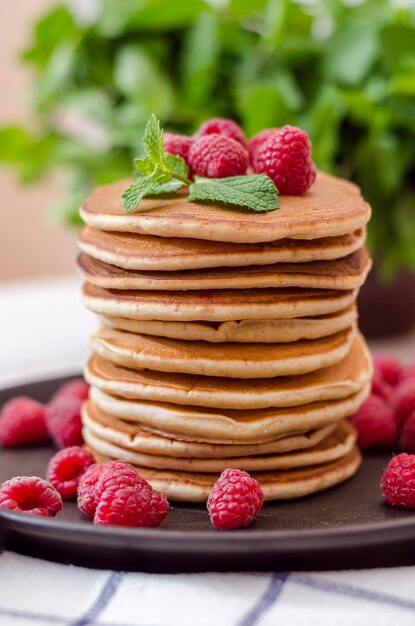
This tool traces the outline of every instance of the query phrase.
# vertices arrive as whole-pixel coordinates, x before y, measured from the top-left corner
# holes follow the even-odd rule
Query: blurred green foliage
[[[58,218],[76,224],[78,204],[94,186],[132,174],[132,157],[137,155],[145,122],[153,111],[169,130],[190,133],[209,116],[227,116],[239,120],[250,137],[262,128],[290,123],[305,127],[310,134],[318,168],[358,181],[374,210],[368,239],[372,250],[381,255],[386,270],[400,265],[415,267],[415,9],[407,1],[406,8],[388,0],[295,2],[291,0],[229,0],[216,7],[204,0],[101,0],[99,12],[93,22],[84,23],[65,5],[57,5],[34,25],[32,41],[22,60],[33,68],[36,78],[29,101],[38,121],[36,128],[11,127],[0,129],[0,160],[15,167],[24,183],[32,183],[56,166],[68,171],[68,187],[63,204],[55,210]],[[75,132],[67,122],[68,116],[79,121],[91,132]]]

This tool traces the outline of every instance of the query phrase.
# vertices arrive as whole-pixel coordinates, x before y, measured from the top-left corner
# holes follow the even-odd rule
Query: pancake
[[[355,445],[348,454],[337,460],[311,467],[265,472],[255,472],[251,475],[259,481],[266,501],[297,498],[329,488],[346,480],[355,474],[361,463],[361,453]],[[169,500],[187,502],[205,502],[218,477],[218,473],[212,474],[207,474],[187,472],[153,470],[139,466],[134,466],[138,473],[144,478],[156,489],[162,492]],[[103,463],[108,461],[112,458],[89,447],[98,462]]]
[[[311,240],[301,240],[285,239],[266,243],[248,244],[233,244],[192,239],[182,239],[125,233],[107,232],[90,227],[86,227],[79,233],[78,244],[81,251],[100,261],[129,270],[150,271],[180,271],[204,268],[261,265],[280,263],[300,263],[336,259],[349,255],[363,246],[365,239],[365,228],[337,237],[329,237]]]
[[[301,450],[310,448],[316,445],[330,434],[338,425],[330,424],[324,427],[285,437],[281,437],[267,443],[250,444],[218,443],[191,441],[175,438],[168,434],[143,428],[118,419],[98,409],[90,400],[82,406],[82,422],[84,426],[101,438],[133,451],[154,455],[171,456],[181,458],[210,458],[237,457],[251,455],[284,453],[294,450]]]
[[[248,409],[284,406],[297,406],[311,402],[343,398],[357,392],[370,381],[372,373],[371,358],[363,338],[359,335],[354,340],[350,350],[342,361],[332,366],[302,375],[271,378],[261,378],[249,380],[223,378],[211,376],[199,376],[147,370],[132,370],[121,367],[96,355],[91,358],[85,368],[85,378],[89,384],[94,386],[109,394],[132,399],[157,401],[183,405],[192,405],[219,408]]]
[[[145,198],[134,213],[127,215],[122,205],[122,194],[133,180],[124,180],[97,188],[86,201],[80,211],[81,216],[86,223],[104,230],[144,233],[164,237],[183,237],[219,241],[250,243],[272,241],[285,238],[312,239],[346,234],[364,226],[370,218],[370,208],[364,201],[357,186],[347,181],[319,172],[312,188],[304,196],[280,196],[280,209],[264,213],[258,213],[233,207],[189,202],[185,191],[174,194]]]
[[[108,361],[129,368],[142,370],[147,369],[159,372],[171,372],[215,377],[220,376],[239,379],[268,378],[301,374],[330,366],[342,360],[350,350],[356,331],[353,327],[331,336],[309,341],[301,341],[288,344],[252,344],[224,343],[219,346],[203,342],[185,342],[178,340],[134,334],[105,327],[101,327],[91,338],[91,347],[93,352]]]
[[[137,271],[125,270],[95,259],[85,253],[79,256],[77,262],[78,271],[83,279],[94,285],[108,289],[135,290],[166,290],[170,291],[193,290],[227,289],[231,285],[235,289],[294,287],[348,290],[358,288],[363,284],[371,267],[371,260],[365,248],[361,249],[342,259],[330,261],[318,261],[300,264],[278,264],[232,268],[227,267],[223,268],[159,272]]]
[[[274,320],[249,320],[218,322],[182,322],[147,320],[143,321],[119,317],[113,317],[99,316],[102,323],[115,329],[142,334],[166,337],[174,339],[197,341],[205,341],[213,343],[235,342],[250,343],[284,343],[297,341],[303,339],[314,339],[337,333],[354,324],[357,320],[356,305],[352,305],[336,313],[321,316]]]
[[[86,307],[96,313],[108,316],[124,317],[141,320],[182,321],[225,321],[255,319],[286,319],[328,314],[342,310],[353,303],[357,295],[357,290],[328,290],[287,288],[283,289],[219,290],[209,291],[132,291],[108,290],[86,283],[83,288],[83,301]]]
[[[87,427],[82,430],[85,443],[100,453],[136,465],[153,469],[208,473],[221,472],[231,466],[250,472],[254,471],[285,470],[295,468],[312,466],[336,460],[348,454],[356,443],[357,434],[350,422],[342,421],[337,426],[335,430],[322,441],[312,448],[280,454],[224,458],[180,458],[164,455],[151,455],[127,449],[113,443],[107,439],[99,436]]]
[[[192,406],[184,406],[157,402],[129,400],[107,394],[93,386],[90,390],[90,399],[100,410],[131,423],[138,423],[144,427],[159,429],[174,436],[182,434],[194,439],[201,438],[216,441],[230,441],[237,443],[262,443],[271,441],[280,436],[286,436],[326,426],[355,413],[370,393],[370,383],[360,391],[344,399],[310,403],[299,407],[241,410],[204,408]]]

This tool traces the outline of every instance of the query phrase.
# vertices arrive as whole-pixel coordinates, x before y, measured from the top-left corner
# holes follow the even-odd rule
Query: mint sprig
[[[137,171],[136,179],[123,193],[123,205],[126,213],[130,213],[138,207],[143,197],[175,192],[184,186],[189,186],[189,200],[193,202],[204,201],[219,202],[251,209],[257,212],[270,211],[279,208],[278,191],[271,179],[266,174],[237,176],[224,178],[207,178],[195,176],[194,182],[188,178],[190,169],[182,157],[165,152],[163,146],[163,132],[156,117],[152,115],[146,127],[143,140],[145,157],[134,161]]]
[[[264,174],[258,175],[247,175],[215,179],[200,177],[195,177],[195,181],[189,188],[189,201],[210,201],[221,202],[251,209],[257,212],[263,212],[278,208],[278,193],[274,183],[268,176]]]

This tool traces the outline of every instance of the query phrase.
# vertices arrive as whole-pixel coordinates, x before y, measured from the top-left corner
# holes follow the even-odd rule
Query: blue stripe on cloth
[[[103,587],[97,599],[84,616],[78,620],[71,623],[71,626],[89,626],[96,621],[97,617],[102,613],[112,599],[122,581],[125,576],[125,572],[112,572]]]
[[[288,577],[288,573],[273,573],[271,576],[268,587],[258,601],[238,623],[237,626],[254,626],[266,611],[276,602],[280,595],[283,587]]]
[[[320,578],[298,574],[292,574],[289,581],[306,587],[347,597],[379,604],[384,604],[405,610],[415,612],[415,601],[405,599],[386,593],[372,591],[346,583],[327,580]]]

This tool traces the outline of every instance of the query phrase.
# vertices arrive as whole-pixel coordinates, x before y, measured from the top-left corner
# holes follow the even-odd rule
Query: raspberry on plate
[[[259,513],[262,507],[264,499],[264,495],[259,483],[246,472],[236,469],[226,469],[222,473],[217,481],[210,494],[207,503],[208,512],[213,526],[217,529],[226,530],[235,529],[240,527],[249,525]]]
[[[46,439],[47,435],[46,423],[45,418],[46,410],[45,406],[25,396],[21,396],[8,401],[3,407],[0,414],[0,444],[6,447],[13,447],[24,446],[38,443]]]
[[[399,385],[409,380],[411,380],[415,382],[415,363],[413,363],[410,365],[402,371],[400,376],[399,378],[398,385]]]
[[[388,400],[392,394],[393,388],[382,376],[380,373],[375,371],[372,380],[372,394],[376,395],[384,399],[384,400]]]
[[[148,486],[149,493],[148,494],[149,499],[147,505],[146,527],[158,527],[162,523],[169,513],[170,506],[165,496],[160,492]]]
[[[121,460],[116,460],[114,461],[110,461],[103,465],[102,471],[95,486],[95,496],[97,504],[100,501],[102,493],[106,488],[107,482],[112,480],[115,476],[119,487],[130,486],[130,485],[141,489],[145,487],[150,487],[147,481],[141,477],[129,463]]]
[[[373,363],[375,372],[381,375],[386,382],[393,386],[398,383],[400,377],[402,372],[402,367],[400,363],[396,358],[391,355],[387,354],[378,354],[373,357]]]
[[[80,415],[82,401],[77,397],[62,397],[55,400],[48,405],[46,413],[46,423],[49,434],[58,448],[62,448],[70,446],[79,446],[83,444],[81,416]]]
[[[116,474],[120,485],[124,486],[129,485],[139,485],[143,486],[149,483],[140,477],[131,465],[121,460],[116,460],[102,464],[96,463],[88,467],[86,471],[80,478],[78,489],[78,507],[82,512],[90,517],[94,516],[96,508],[102,493],[106,485],[106,479]]]
[[[56,401],[66,397],[75,398],[82,401],[86,400],[88,398],[89,390],[89,386],[83,378],[78,378],[68,382],[64,384],[60,387],[58,389],[52,397],[49,403],[52,403]]]
[[[81,512],[90,517],[94,516],[97,504],[95,493],[95,488],[99,478],[103,470],[104,466],[98,463],[96,463],[88,467],[86,471],[80,478],[78,488],[78,497],[77,501],[78,507],[81,511]]]
[[[256,154],[260,146],[261,146],[274,134],[280,129],[277,128],[271,128],[267,129],[264,129],[252,137],[248,142],[248,148],[252,165],[255,165],[255,160]]]
[[[56,489],[48,482],[36,476],[19,476],[5,482],[0,488],[0,508],[4,508],[20,512],[47,517],[54,517],[62,508],[62,498]]]
[[[390,401],[394,418],[399,428],[406,419],[415,409],[415,381],[409,379],[395,387],[390,397]]]
[[[408,453],[415,453],[415,411],[411,412],[402,426],[399,442],[401,450]]]
[[[96,464],[89,467],[80,480],[78,492],[78,505],[81,511],[90,517],[95,517],[95,523],[99,525],[108,524],[154,527],[159,526],[169,512],[169,504],[164,495],[153,489],[146,480],[142,478],[130,464],[120,460],[115,460],[102,465]],[[125,499],[127,509],[123,513],[122,506],[123,499]],[[105,502],[97,511],[104,497]]]
[[[163,132],[163,145],[165,151],[171,154],[177,155],[183,158],[187,164],[188,160],[189,150],[193,143],[194,139],[191,137],[184,135],[167,132]]]
[[[397,435],[397,426],[390,408],[386,402],[381,397],[372,394],[354,415],[350,417],[350,421],[354,425],[358,432],[358,444],[362,450],[377,447],[389,448],[393,446],[396,441]]]
[[[246,139],[243,131],[239,125],[233,120],[226,118],[211,118],[203,123],[200,127],[195,136],[198,137],[204,136],[210,134],[218,134],[233,139],[246,147]]]
[[[120,486],[116,478],[112,477],[107,482],[106,489],[102,492],[101,497],[97,506],[94,518],[94,525],[115,525],[141,527],[146,527],[148,495],[142,492],[133,485],[128,485]]]
[[[209,134],[200,137],[195,140],[189,151],[189,164],[195,174],[201,176],[212,178],[219,178],[236,176],[245,174],[248,166],[248,152],[240,143],[231,138],[216,134]]]
[[[307,132],[294,126],[285,125],[269,137],[257,150],[254,165],[255,173],[265,173],[273,180],[280,194],[302,195],[307,192],[314,182],[316,175],[316,169],[312,159],[312,147]]]
[[[57,490],[61,495],[63,499],[73,499],[77,497],[80,478],[91,465],[95,463],[95,459],[92,454],[83,448],[78,446],[72,446],[59,451],[50,459],[47,470],[46,478]]]
[[[415,455],[402,453],[391,459],[387,467],[384,472],[381,482],[381,488],[383,496],[387,503],[394,506],[411,509],[415,509]]]

